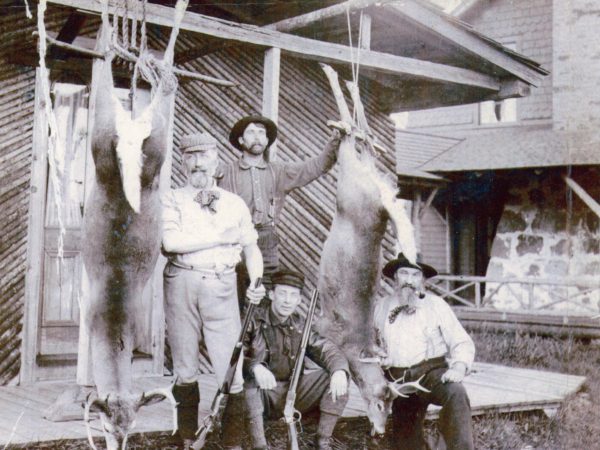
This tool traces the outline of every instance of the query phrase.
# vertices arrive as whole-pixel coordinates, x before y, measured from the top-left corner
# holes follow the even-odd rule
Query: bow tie
[[[394,322],[399,314],[403,313],[409,315],[411,315],[415,313],[416,309],[416,307],[412,305],[405,304],[405,305],[398,306],[393,309],[392,310],[389,315],[388,319],[390,324],[394,323]]]
[[[198,202],[203,208],[207,207],[212,214],[216,213],[216,201],[220,198],[220,193],[216,191],[210,190],[200,190],[194,199],[194,201]]]

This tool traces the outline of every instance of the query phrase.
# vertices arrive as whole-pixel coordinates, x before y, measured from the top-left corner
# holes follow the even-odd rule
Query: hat
[[[268,118],[263,116],[246,116],[236,122],[233,126],[230,132],[229,139],[230,143],[236,148],[243,151],[243,148],[239,142],[239,139],[243,134],[247,126],[252,123],[257,123],[265,126],[268,140],[267,149],[275,140],[278,132],[276,124]]]
[[[300,273],[288,270],[281,270],[271,275],[271,283],[273,286],[278,285],[286,285],[294,287],[301,289],[304,287],[304,276]]]
[[[433,267],[423,263],[411,263],[405,256],[402,252],[399,253],[397,258],[390,261],[385,265],[382,272],[386,277],[393,278],[396,271],[400,268],[405,267],[412,268],[420,270],[423,274],[424,278],[427,279],[435,276],[439,273]]]
[[[179,146],[182,152],[189,152],[206,150],[216,148],[217,144],[217,140],[209,134],[203,132],[194,133],[182,136]]]

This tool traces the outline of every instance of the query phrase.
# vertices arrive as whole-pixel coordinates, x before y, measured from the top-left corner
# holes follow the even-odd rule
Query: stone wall
[[[566,172],[556,169],[540,172],[520,171],[512,187],[496,232],[491,253],[491,257],[486,276],[493,278],[527,278],[560,281],[566,278],[579,280],[583,284],[597,282],[600,271],[600,219],[567,188],[563,178]],[[600,288],[590,292],[580,287],[567,288],[547,285],[535,286],[532,297],[527,287],[519,284],[503,285],[493,297],[493,306],[502,309],[529,309],[531,301],[535,309],[542,307],[546,310],[591,315],[598,314],[600,307]],[[600,188],[597,182],[600,169],[581,168],[571,175],[594,198],[600,198]],[[487,295],[499,287],[497,283],[487,283]]]

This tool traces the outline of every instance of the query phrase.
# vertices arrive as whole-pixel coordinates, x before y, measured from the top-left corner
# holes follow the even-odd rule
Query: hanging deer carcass
[[[339,148],[338,159],[339,167],[336,198],[337,210],[321,255],[318,286],[320,294],[322,314],[317,325],[320,332],[338,345],[348,358],[353,378],[367,404],[367,414],[372,426],[372,434],[383,434],[393,399],[397,396],[419,389],[418,385],[388,383],[379,364],[379,358],[386,355],[376,346],[373,324],[374,304],[381,276],[381,246],[388,220],[392,222],[399,246],[413,261],[416,256],[413,228],[403,201],[396,198],[396,192],[391,182],[385,179],[375,166],[374,148],[367,138],[369,133],[357,86],[353,84],[348,84],[357,114],[362,142],[357,140],[354,131],[348,133],[352,119],[341,90],[336,72],[329,66],[321,64],[330,82],[343,123],[336,125],[347,130]]]
[[[104,61],[97,61],[94,76],[98,77],[92,137],[92,150],[95,166],[95,180],[84,214],[84,240],[83,259],[89,282],[89,295],[87,299],[85,323],[90,335],[92,371],[97,393],[89,397],[86,406],[85,417],[90,445],[95,449],[89,428],[89,412],[96,412],[100,415],[108,450],[125,450],[128,434],[134,426],[139,407],[168,398],[175,405],[171,390],[167,388],[135,395],[132,389],[132,353],[135,345],[136,319],[150,306],[142,304],[142,292],[153,271],[160,249],[160,218],[159,177],[168,144],[168,120],[177,84],[172,72],[174,44],[179,23],[188,2],[179,0],[177,5],[175,24],[163,61],[154,60],[147,69],[155,75],[151,104],[137,117],[132,119],[129,112],[124,110],[113,89],[112,62],[115,42],[111,42],[112,29],[109,24],[108,7],[105,0],[102,18],[102,27],[97,46],[106,56]]]

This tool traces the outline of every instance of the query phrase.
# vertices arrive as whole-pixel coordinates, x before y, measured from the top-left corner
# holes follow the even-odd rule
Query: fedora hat
[[[254,115],[244,117],[236,122],[231,129],[229,136],[229,142],[236,148],[243,151],[243,149],[239,142],[239,139],[243,134],[247,126],[252,123],[257,123],[265,126],[268,140],[267,149],[275,140],[278,132],[276,124],[268,118],[263,116]]]
[[[436,276],[438,273],[436,269],[429,265],[422,263],[411,263],[402,252],[398,254],[397,258],[390,261],[385,265],[382,272],[386,277],[393,278],[397,270],[401,268],[406,267],[420,270],[423,274],[424,278],[427,279]]]

